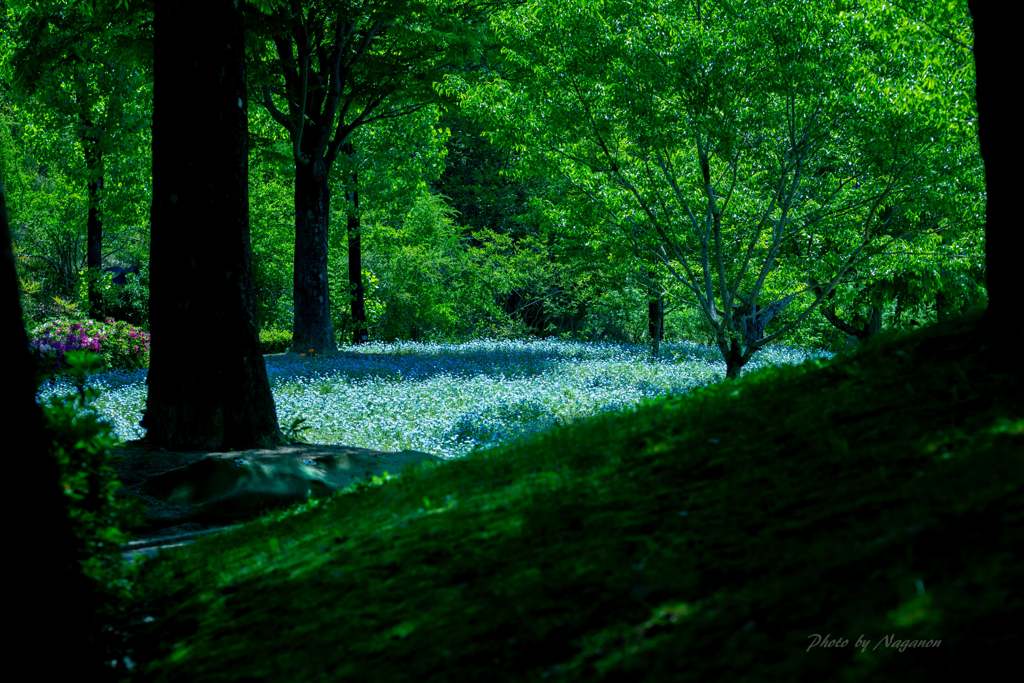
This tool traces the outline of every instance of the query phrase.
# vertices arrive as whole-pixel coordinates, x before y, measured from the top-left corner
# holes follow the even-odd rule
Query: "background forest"
[[[273,5],[249,8],[250,206],[256,317],[266,351],[330,351],[337,342],[550,337],[640,343],[687,340],[715,345],[736,372],[767,342],[840,350],[881,330],[914,328],[984,303],[981,244],[984,190],[976,139],[969,15],[965,5],[913,2],[810,3],[785,10],[759,7],[738,19],[731,3],[583,2],[495,3],[369,0]],[[0,16],[0,150],[29,328],[36,340],[58,338],[68,324],[113,319],[147,330],[150,187],[151,16],[145,5],[129,2],[11,1]],[[128,339],[120,364],[142,364]],[[215,343],[213,331],[196,329],[196,344]]]
[[[1014,345],[1019,291],[1008,173],[1011,107],[1000,106],[998,15],[992,4],[915,0],[252,0],[10,0],[0,3],[0,314],[10,402],[2,433],[25,441],[9,479],[30,501],[16,508],[14,584],[31,604],[14,618],[20,657],[45,678],[104,680],[967,680],[1021,649],[1024,572],[1014,553],[1024,542],[1024,403]]]

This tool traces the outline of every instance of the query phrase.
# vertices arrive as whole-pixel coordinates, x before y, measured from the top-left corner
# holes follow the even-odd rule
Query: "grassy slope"
[[[651,678],[662,680],[940,680],[985,643],[998,652],[1021,651],[1024,571],[1012,553],[1024,546],[1024,402],[1010,375],[985,371],[987,354],[972,327],[960,327],[872,345],[854,358],[765,371],[683,397],[648,403],[635,412],[600,418],[344,495],[191,547],[155,565],[147,579],[156,621],[139,646],[148,680],[417,680]],[[852,641],[863,634],[874,643],[890,633],[901,639],[942,639],[937,649],[855,651]],[[849,647],[806,651],[812,632],[851,638]]]

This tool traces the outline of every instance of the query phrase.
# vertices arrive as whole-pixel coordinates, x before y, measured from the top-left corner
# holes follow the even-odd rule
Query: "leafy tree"
[[[403,116],[382,120],[371,126],[363,126],[352,133],[350,146],[339,162],[338,170],[344,194],[340,209],[346,224],[346,231],[332,242],[332,248],[338,252],[336,263],[348,262],[346,272],[331,273],[337,281],[348,281],[348,291],[339,298],[336,315],[353,343],[365,342],[371,330],[380,330],[378,321],[371,320],[370,310],[381,305],[380,301],[368,302],[364,281],[368,277],[381,284],[380,273],[374,274],[370,266],[393,252],[397,244],[406,244],[416,236],[403,230],[407,215],[425,193],[428,182],[437,178],[444,166],[446,132],[438,126],[438,107],[426,106]],[[411,289],[411,283],[388,278],[384,281],[385,289]],[[370,245],[364,256],[363,239]]]
[[[52,296],[73,303],[77,298],[79,274],[83,261],[84,243],[80,217],[84,217],[86,208],[80,192],[73,192],[80,177],[75,166],[61,163],[62,152],[75,140],[62,128],[52,129],[46,125],[46,119],[22,106],[9,92],[0,103],[4,124],[0,134],[8,181],[8,193],[12,206],[10,221],[24,285],[25,313],[34,319],[43,315]]]
[[[431,95],[432,80],[452,40],[464,2],[450,3],[437,0],[348,0],[341,2],[290,2],[268,3],[270,11],[260,14],[260,34],[266,41],[254,49],[264,105],[276,121],[288,131],[295,167],[295,220],[293,349],[323,352],[336,348],[330,311],[328,268],[331,171],[339,155],[354,153],[351,135],[360,127],[418,110]],[[364,338],[359,258],[361,246],[356,205],[358,175],[344,179],[352,208],[348,213],[349,247],[356,341]]]
[[[123,2],[104,1],[87,3],[70,0],[34,0],[14,3],[11,9],[15,22],[12,38],[16,47],[11,59],[18,86],[72,127],[84,164],[87,201],[86,257],[89,314],[97,318],[104,316],[101,288],[104,235],[104,215],[107,169],[110,156],[124,150],[130,153],[132,143],[149,122],[142,103],[148,90],[148,77],[142,66],[147,57],[146,13],[135,5],[127,12]]]
[[[534,161],[563,176],[578,195],[591,201],[637,253],[655,261],[683,287],[704,318],[733,377],[757,350],[798,328],[856,268],[919,226],[908,218],[914,194],[934,181],[933,163],[950,132],[926,113],[937,104],[920,96],[919,65],[912,59],[895,59],[871,32],[874,5],[855,7],[826,2],[781,7],[773,3],[574,2],[568,5],[550,0],[531,0],[499,15],[494,27],[507,56],[499,77],[490,75],[474,86],[453,79],[448,85],[511,146],[532,153]]]
[[[902,61],[916,66],[905,80],[902,101],[915,118],[927,122],[937,133],[935,143],[927,151],[928,175],[922,174],[913,194],[904,200],[897,220],[903,222],[902,234],[884,249],[853,269],[822,304],[822,313],[839,329],[854,338],[864,339],[885,326],[919,325],[966,311],[984,298],[982,230],[985,192],[983,170],[975,136],[975,103],[971,95],[974,78],[970,18],[964,3],[903,2],[879,4],[872,14],[869,37],[880,53],[897,53]]]
[[[236,449],[273,445],[280,441],[277,418],[253,317],[248,208],[246,92],[242,14],[234,0],[216,0],[205,5],[199,22],[194,7],[167,0],[156,4],[155,21],[153,139],[153,188],[150,313],[152,337],[147,404],[143,421],[149,443],[154,447],[196,449]],[[196,349],[196,336],[210,340]]]

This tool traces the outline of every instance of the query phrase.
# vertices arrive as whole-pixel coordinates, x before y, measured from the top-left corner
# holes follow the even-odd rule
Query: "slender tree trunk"
[[[360,344],[368,341],[368,334],[365,305],[365,292],[362,275],[361,222],[359,203],[358,174],[353,169],[349,175],[346,185],[347,213],[348,280],[353,326],[353,344]],[[345,147],[345,151],[349,158],[350,162],[354,161],[354,149],[350,142]]]
[[[662,291],[651,291],[648,303],[648,335],[651,345],[652,356],[658,357],[660,353],[660,346],[663,339],[664,325],[664,299]]]
[[[281,441],[275,410],[254,321],[248,215],[246,87],[244,65],[244,37],[240,5],[232,0],[211,0],[202,4],[157,0],[155,18],[153,140],[153,184],[150,315],[152,338],[147,404],[143,420],[152,447],[223,450],[275,445]]]
[[[9,649],[32,671],[30,678],[45,680],[103,680],[96,650],[98,630],[94,615],[96,599],[79,563],[78,547],[68,515],[68,505],[60,484],[57,464],[51,452],[41,410],[37,404],[35,366],[30,355],[20,305],[18,283],[7,218],[3,183],[0,177],[0,320],[5,334],[0,335],[0,356],[5,360],[5,407],[0,416],[0,428],[17,455],[7,460],[9,480],[17,484],[6,498],[8,517],[31,511],[31,524],[10,524],[9,548],[17,552],[17,561],[8,562],[8,583],[18,595],[7,601],[6,619],[17,626],[10,633]]]
[[[868,339],[880,333],[882,328],[882,309],[880,305],[873,304],[870,311],[870,315],[865,327],[864,339]]]
[[[87,264],[89,316],[98,320],[104,316],[100,288],[103,271],[102,254],[103,228],[100,204],[104,180],[103,154],[99,141],[94,137],[86,136],[83,140],[88,181],[87,185],[88,203],[87,232]]]
[[[336,350],[330,307],[328,273],[329,217],[330,206],[329,169],[321,158],[310,163],[296,162],[295,199],[296,228],[293,276],[294,317],[293,322],[293,352],[328,354]]]
[[[937,321],[945,321],[948,317],[948,302],[945,293],[940,289],[935,292],[934,303]]]

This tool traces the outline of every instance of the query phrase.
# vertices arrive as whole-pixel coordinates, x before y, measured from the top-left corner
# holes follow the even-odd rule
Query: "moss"
[[[1024,545],[1022,400],[1010,372],[999,372],[983,339],[968,320],[908,337],[883,339],[848,357],[775,369],[552,431],[442,465],[433,465],[254,523],[164,557],[146,572],[147,613],[156,619],[134,643],[147,680],[531,680],[535,679],[778,680],[929,680],[955,673],[977,646],[993,642],[1008,652],[1021,645],[1024,572],[1011,553]],[[812,633],[849,639],[847,646],[808,648]],[[940,647],[897,647],[898,642],[942,640]]]

